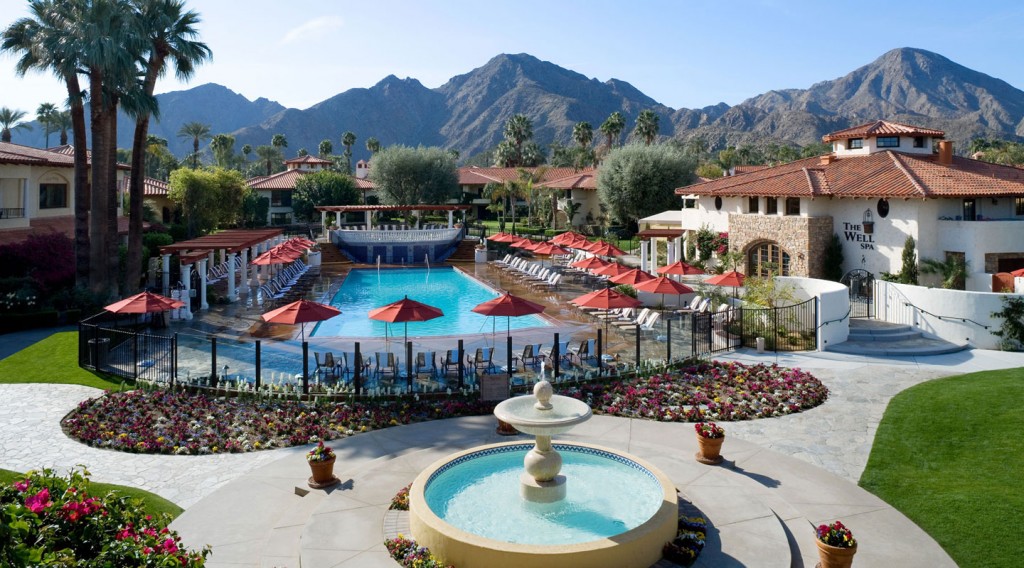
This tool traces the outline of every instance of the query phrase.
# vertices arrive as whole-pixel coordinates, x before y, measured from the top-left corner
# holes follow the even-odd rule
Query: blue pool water
[[[499,293],[488,288],[472,278],[450,267],[428,269],[424,268],[392,269],[355,269],[351,271],[330,303],[342,311],[341,315],[317,324],[310,337],[384,337],[386,325],[388,334],[400,339],[404,332],[404,323],[389,324],[369,319],[368,312],[373,309],[400,300],[406,296],[413,300],[441,309],[445,316],[424,322],[409,322],[408,327],[409,337],[416,337],[491,333],[493,324],[497,331],[503,332],[510,323],[512,330],[549,325],[544,318],[534,315],[508,319],[503,317],[495,318],[484,316],[471,311],[476,305],[497,297]]]
[[[567,477],[567,494],[564,501],[548,504],[525,502],[520,495],[520,476],[523,470],[523,459],[530,445],[515,446],[473,453],[446,465],[428,480],[425,490],[426,505],[439,517],[452,525],[468,532],[496,540],[523,544],[550,545],[581,543],[614,536],[635,528],[650,519],[661,507],[663,496],[661,486],[651,473],[631,460],[602,451],[578,446],[555,444],[563,459],[561,474]]]

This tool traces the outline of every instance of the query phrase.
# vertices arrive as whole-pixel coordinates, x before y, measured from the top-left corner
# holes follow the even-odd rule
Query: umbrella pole
[[[303,340],[302,344],[303,364],[302,387],[302,393],[307,396],[309,387],[308,382],[308,343]]]

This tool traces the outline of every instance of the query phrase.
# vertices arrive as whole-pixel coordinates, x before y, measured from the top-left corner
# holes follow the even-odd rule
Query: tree
[[[659,116],[649,109],[641,111],[638,116],[633,133],[636,137],[644,140],[645,144],[650,146],[657,137],[659,130]]]
[[[319,144],[318,149],[318,153],[321,158],[325,158],[333,153],[333,145],[330,139],[323,139]]]
[[[33,128],[28,124],[21,121],[28,114],[24,111],[11,109],[3,106],[0,110],[0,137],[0,141],[10,143],[12,138],[12,130],[30,130]]]
[[[43,125],[45,138],[45,147],[49,148],[49,137],[50,133],[55,131],[56,127],[56,115],[60,112],[53,103],[41,103],[37,109],[36,113],[38,122]]]
[[[246,161],[248,161],[249,157],[249,155],[253,152],[253,148],[250,144],[246,144],[242,146],[241,150],[244,156]]]
[[[220,168],[198,170],[180,169],[173,172],[170,177],[168,198],[180,206],[187,225],[189,239],[217,228],[221,224],[238,222],[242,215],[242,207],[247,188],[240,172]]]
[[[271,141],[271,146],[274,148],[283,156],[283,148],[288,147],[288,143],[285,135],[279,133],[273,135]]]
[[[945,261],[934,259],[922,259],[920,269],[921,272],[927,274],[938,274],[941,278],[941,288],[948,289],[964,290],[966,286],[966,281],[969,271],[969,264],[964,254],[947,254]]]
[[[366,141],[365,145],[367,150],[371,153],[371,157],[381,150],[381,145],[378,139],[374,137],[369,137]]]
[[[575,217],[582,205],[581,203],[576,202],[570,198],[564,203],[563,210],[567,218],[567,223],[570,229],[574,228],[577,224],[574,221]]]
[[[230,168],[234,158],[234,149],[235,137],[228,134],[217,134],[211,138],[210,148],[213,154],[215,163],[218,167],[225,168]]]
[[[506,121],[503,132],[505,140],[511,145],[514,152],[512,157],[510,166],[517,167],[524,165],[524,157],[523,152],[525,143],[533,139],[533,127],[532,122],[525,114],[515,114]]]
[[[438,147],[419,147],[415,148],[399,145],[394,145],[381,150],[374,159],[374,164],[369,175],[376,187],[382,203],[396,205],[441,204],[459,195],[458,177],[454,160],[449,153]]]
[[[295,214],[296,218],[307,221],[319,221],[319,214],[314,207],[325,205],[348,205],[357,204],[361,198],[361,193],[350,176],[331,171],[323,170],[301,176],[296,182],[292,195],[292,208]]]
[[[64,146],[68,144],[68,137],[67,132],[72,126],[72,119],[70,111],[64,110],[56,113],[53,118],[53,123],[55,130],[60,132],[60,145]]]
[[[619,139],[620,134],[625,128],[625,119],[620,112],[615,111],[600,125],[599,129],[606,139],[606,146],[605,153],[610,152],[614,145]]]
[[[590,123],[583,121],[575,124],[572,132],[572,136],[579,148],[578,158],[576,163],[577,167],[583,167],[592,164],[594,160],[590,146],[593,140],[593,129]]]
[[[898,275],[898,280],[900,283],[918,285],[918,268],[915,249],[915,242],[912,236],[908,235],[906,239],[902,254],[902,264],[901,269]]]
[[[351,161],[352,153],[352,147],[356,141],[356,135],[350,131],[343,132],[341,139],[341,143],[345,149],[343,154],[346,162],[346,173],[350,175],[352,174],[352,165]]]
[[[198,168],[198,158],[200,141],[211,139],[211,131],[210,126],[199,122],[188,122],[179,129],[177,136],[184,139],[191,139],[193,143],[192,162],[192,169]]]
[[[843,268],[844,259],[842,243],[839,235],[834,233],[831,238],[824,252],[823,259],[823,277],[828,280],[839,282],[842,278],[844,273]]]
[[[268,221],[270,202],[269,198],[260,196],[254,189],[248,186],[243,194],[241,206],[241,223],[247,227],[261,227],[266,225]]]
[[[597,185],[600,199],[609,206],[611,214],[622,222],[635,226],[638,219],[668,209],[678,209],[680,199],[674,194],[675,189],[686,185],[691,181],[696,164],[693,158],[686,156],[676,148],[666,145],[649,147],[633,144],[611,151],[598,172]]]

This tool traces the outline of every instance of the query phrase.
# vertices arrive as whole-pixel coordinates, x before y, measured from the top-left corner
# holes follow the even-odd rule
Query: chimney
[[[825,155],[821,156],[820,163],[823,166],[831,164],[835,159],[835,155],[830,153]]]
[[[953,147],[953,142],[949,140],[939,140],[938,164],[949,165],[952,165]]]

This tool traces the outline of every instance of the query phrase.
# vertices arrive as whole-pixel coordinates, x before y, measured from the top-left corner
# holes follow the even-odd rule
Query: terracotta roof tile
[[[563,178],[541,182],[539,185],[546,188],[567,190],[572,189],[582,189],[593,190],[597,189],[595,171],[590,168]]]
[[[309,170],[303,170],[294,169],[276,173],[269,176],[258,176],[247,180],[247,184],[254,189],[259,190],[290,190],[294,189],[296,181],[302,176],[312,172]]]
[[[0,164],[46,165],[54,167],[74,167],[73,155],[29,147],[11,143],[0,142]]]
[[[501,182],[520,179],[520,169],[533,173],[539,168],[471,167],[462,167],[458,169],[459,185],[483,185],[493,182]],[[592,174],[596,171],[592,168],[580,169],[569,167],[547,167],[540,181],[542,184],[556,180],[560,180],[576,174],[588,172]]]
[[[167,197],[169,190],[169,184],[167,182],[153,178],[145,177],[143,185],[143,196],[160,196]],[[130,192],[130,178],[126,176],[122,180],[120,184],[121,189]]]
[[[305,156],[299,157],[287,160],[283,163],[288,164],[311,164],[330,165],[334,163],[329,160],[324,159],[311,155],[307,155]]]
[[[859,138],[896,135],[905,136],[913,136],[944,137],[945,133],[942,131],[887,121],[878,120],[827,134],[822,138],[824,142],[854,138]]]

